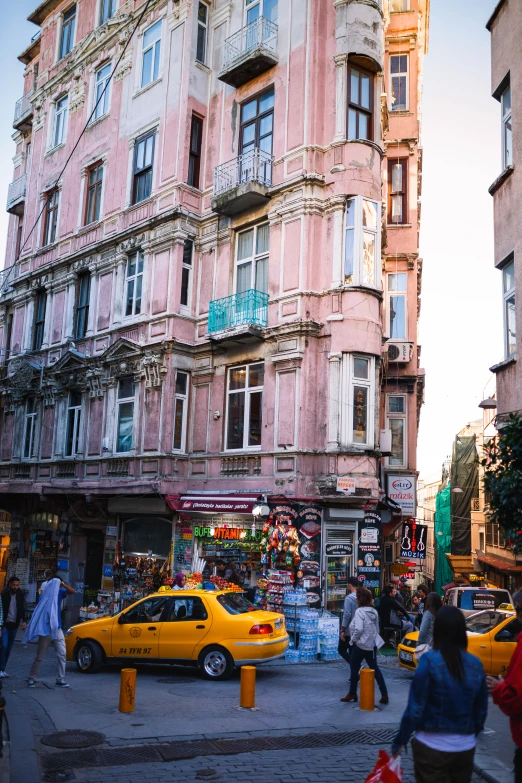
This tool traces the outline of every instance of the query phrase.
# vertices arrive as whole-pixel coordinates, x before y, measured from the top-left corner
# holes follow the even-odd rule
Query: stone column
[[[334,143],[345,141],[347,137],[347,71],[348,53],[341,53],[334,56],[336,68],[336,103],[335,132]]]
[[[328,438],[327,451],[337,451],[339,447],[340,417],[340,371],[341,367],[342,353],[330,353],[328,358],[330,363],[329,368],[329,400],[328,423]]]

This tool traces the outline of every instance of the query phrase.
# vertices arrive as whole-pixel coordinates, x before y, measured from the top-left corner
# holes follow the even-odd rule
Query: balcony
[[[214,174],[214,197],[211,204],[212,210],[220,214],[232,216],[251,208],[261,206],[269,197],[269,189],[272,183],[272,172],[274,157],[261,149],[255,148],[231,160],[216,167]]]
[[[22,216],[24,212],[24,207],[26,195],[27,175],[25,174],[10,183],[8,190],[8,196],[6,210],[10,213]]]
[[[31,129],[33,114],[33,106],[30,100],[32,94],[32,90],[21,97],[15,104],[15,112],[13,122],[13,127],[18,130],[25,132]]]
[[[278,64],[277,47],[277,41],[278,29],[277,25],[265,18],[261,17],[240,30],[225,41],[223,67],[218,76],[220,80],[236,88],[242,85]]]
[[[208,332],[211,340],[222,342],[253,342],[262,338],[262,329],[268,325],[268,294],[254,289],[251,289],[243,292],[210,302],[208,321]]]

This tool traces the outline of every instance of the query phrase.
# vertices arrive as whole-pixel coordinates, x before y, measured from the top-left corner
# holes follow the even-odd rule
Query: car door
[[[522,624],[518,619],[513,618],[498,631],[491,633],[494,637],[492,644],[492,656],[491,675],[505,675],[507,671],[511,658],[515,650],[517,637],[522,630]]]
[[[208,603],[198,596],[184,597],[178,594],[171,599],[166,619],[161,625],[159,640],[159,657],[163,659],[191,660],[196,647],[209,633],[212,623],[212,619]]]
[[[112,656],[151,659],[159,657],[159,643],[161,619],[166,609],[169,598],[168,594],[163,596],[153,595],[135,604],[125,611],[115,619],[112,630]]]

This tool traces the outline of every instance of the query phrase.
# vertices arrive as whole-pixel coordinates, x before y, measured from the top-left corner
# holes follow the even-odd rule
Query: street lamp
[[[485,399],[480,403],[479,403],[478,407],[482,409],[496,409],[497,407],[497,401],[490,397]]]

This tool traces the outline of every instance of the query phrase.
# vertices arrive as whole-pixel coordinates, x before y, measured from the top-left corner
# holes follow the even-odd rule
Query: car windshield
[[[496,611],[483,611],[468,618],[466,622],[467,631],[478,634],[484,634],[489,632],[506,619],[507,615],[505,613]]]
[[[508,604],[512,602],[509,594],[506,590],[459,590],[458,605],[461,610],[477,610],[496,609],[502,604]]]
[[[225,593],[217,597],[218,602],[225,608],[227,612],[233,615],[249,613],[256,610],[256,607],[241,594],[239,593]]]

